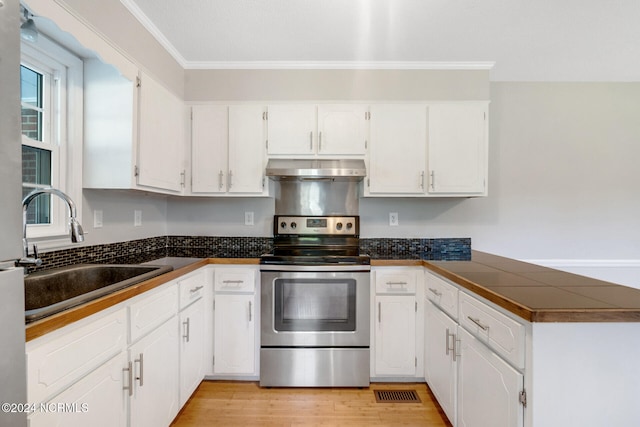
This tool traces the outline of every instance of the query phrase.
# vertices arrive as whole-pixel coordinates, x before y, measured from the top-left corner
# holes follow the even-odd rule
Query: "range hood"
[[[352,181],[361,181],[366,175],[366,169],[364,160],[360,159],[341,159],[337,160],[321,159],[270,159],[267,164],[266,169],[266,176],[273,180],[300,180],[304,181],[325,180]]]

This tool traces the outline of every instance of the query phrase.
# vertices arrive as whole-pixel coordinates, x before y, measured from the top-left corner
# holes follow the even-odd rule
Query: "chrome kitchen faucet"
[[[33,257],[29,257],[29,252],[27,236],[27,212],[29,204],[38,196],[44,194],[50,194],[58,196],[67,204],[70,220],[70,233],[71,241],[75,243],[84,241],[84,233],[81,225],[76,218],[76,207],[74,202],[68,195],[61,191],[53,188],[42,188],[34,190],[25,196],[22,202],[23,224],[23,257],[16,262],[17,265],[32,265],[39,266],[42,262],[38,257],[37,248],[34,243],[34,253]]]

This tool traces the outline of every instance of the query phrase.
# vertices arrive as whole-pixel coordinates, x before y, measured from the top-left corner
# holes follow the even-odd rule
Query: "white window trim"
[[[35,43],[21,41],[21,62],[46,62],[37,58],[49,57],[66,67],[66,74],[63,69],[60,76],[61,83],[66,78],[66,87],[60,89],[61,120],[62,124],[57,136],[60,145],[57,151],[59,157],[58,170],[52,170],[52,185],[69,195],[75,203],[78,220],[82,223],[82,152],[83,130],[83,64],[82,60],[58,44],[52,41],[41,33]],[[31,243],[38,243],[40,249],[53,249],[69,245],[68,210],[59,198],[52,196],[52,207],[54,218],[51,226],[31,225],[27,226],[27,237]]]

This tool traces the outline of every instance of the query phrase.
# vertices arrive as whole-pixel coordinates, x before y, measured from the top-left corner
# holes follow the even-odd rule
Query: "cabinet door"
[[[523,376],[500,358],[487,347],[461,327],[458,328],[459,346],[458,372],[459,378],[457,397],[458,402],[457,427],[484,427],[488,426],[497,427],[522,427],[524,422],[523,408],[519,401],[519,394],[523,387]]]
[[[217,294],[215,298],[215,305],[214,322],[215,326],[214,337],[214,374],[256,374],[255,354],[256,348],[256,315],[254,294]]]
[[[427,111],[425,105],[371,105],[368,194],[384,193],[393,194],[411,194],[420,195],[425,193],[425,186],[427,127]]]
[[[228,135],[228,107],[215,105],[192,106],[192,185],[191,192],[196,193],[226,193]]]
[[[169,426],[179,411],[179,344],[177,318],[174,316],[130,348],[129,353],[130,361],[133,361],[134,392],[130,402],[130,425],[138,427],[158,427]]]
[[[316,105],[275,105],[268,107],[268,147],[267,151],[269,155],[292,154],[305,154],[309,155],[315,153],[316,115]]]
[[[318,105],[318,147],[317,152],[321,155],[365,155],[366,133],[366,117],[367,107],[363,105],[340,104]]]
[[[142,73],[139,100],[138,180],[137,184],[180,193],[182,189],[183,155],[185,112],[185,107],[181,100],[176,97],[161,85]]]
[[[98,314],[89,318],[83,319],[68,327],[68,332],[53,339],[46,336],[28,343],[27,352],[27,400],[31,403],[39,403],[47,400],[92,371],[118,354],[126,347],[127,333],[127,314],[123,308],[105,316]]]
[[[34,427],[127,427],[127,409],[128,393],[122,388],[128,385],[128,379],[123,374],[123,368],[127,368],[127,357],[126,352],[122,352],[86,376],[50,401],[45,404],[46,409],[51,407],[51,411],[36,411],[29,418],[29,426]],[[57,410],[59,404],[64,404],[66,410]]]
[[[205,339],[204,332],[205,328],[204,321],[204,300],[201,298],[180,313],[180,324],[181,328],[180,347],[180,407],[182,407],[201,382],[203,378],[204,360],[203,361]]]
[[[264,110],[262,106],[249,105],[229,106],[229,134],[228,179],[227,188],[230,193],[252,193],[257,194],[262,193],[265,187],[264,168],[264,146],[265,142],[264,131],[264,123],[262,117]]]
[[[429,106],[429,139],[428,148],[429,182],[428,190],[430,194],[449,194],[458,195],[462,194],[479,195],[486,193],[487,155],[487,104],[443,104]]]
[[[425,301],[425,378],[430,388],[450,421],[455,425],[456,405],[456,384],[457,380],[456,363],[453,358],[453,340],[455,340],[457,324],[430,301]]]
[[[416,315],[416,301],[414,296],[377,296],[375,311],[375,375],[398,375],[413,376],[416,372],[416,351],[415,347]]]

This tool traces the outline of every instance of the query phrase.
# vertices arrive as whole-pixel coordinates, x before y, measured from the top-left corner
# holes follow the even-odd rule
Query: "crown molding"
[[[187,61],[184,69],[249,69],[296,70],[355,70],[361,69],[386,70],[491,70],[495,63],[487,61],[481,62],[466,62],[462,61],[456,62],[410,61],[204,61],[200,62],[194,61]]]
[[[155,25],[138,6],[134,1],[130,0],[119,0],[129,11],[162,46],[176,61],[184,69],[186,69],[187,62],[185,59],[173,45]]]

